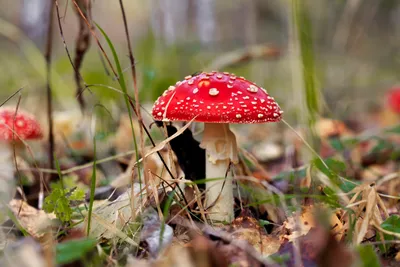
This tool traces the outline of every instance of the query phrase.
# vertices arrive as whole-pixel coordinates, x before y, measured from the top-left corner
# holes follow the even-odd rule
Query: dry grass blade
[[[363,193],[363,198],[366,197],[367,201],[366,203],[365,216],[363,219],[362,223],[358,231],[357,236],[355,240],[356,244],[360,244],[367,233],[368,227],[370,224],[371,220],[374,216],[375,215],[373,209],[375,208],[376,202],[376,193],[372,188],[368,190],[367,189],[364,195]],[[364,203],[360,206],[364,206],[365,204]]]
[[[355,227],[355,234],[354,243],[359,244],[363,241],[368,232],[370,226],[381,225],[385,218],[389,218],[389,214],[384,204],[377,191],[375,184],[364,183],[356,187],[352,190],[350,192],[355,194],[348,203],[346,207],[351,209],[355,211],[356,224]],[[342,216],[343,219],[348,212],[345,211]],[[348,222],[345,226],[345,229],[349,227]],[[377,234],[382,235],[382,233],[380,232]],[[381,216],[383,212],[384,216]]]
[[[108,231],[113,234],[120,238],[124,241],[136,247],[139,246],[135,241],[122,231],[116,227],[116,226],[109,223],[101,217],[93,213],[92,215],[94,219]]]
[[[148,152],[140,159],[137,161],[135,165],[143,161],[144,158],[146,158],[154,153],[158,152],[159,151],[164,148],[165,145],[173,139],[175,138],[184,132],[196,118],[197,117],[196,115],[193,119],[188,122],[185,126],[180,129],[174,134],[169,137],[158,144]]]

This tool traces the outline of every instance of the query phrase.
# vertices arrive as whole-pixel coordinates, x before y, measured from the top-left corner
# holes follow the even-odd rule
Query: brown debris
[[[49,230],[49,226],[51,226],[51,220],[56,218],[54,217],[56,216],[46,213],[42,210],[38,210],[28,204],[22,200],[16,199],[10,200],[9,206],[14,215],[17,219],[20,225],[33,237],[37,239],[42,239]]]

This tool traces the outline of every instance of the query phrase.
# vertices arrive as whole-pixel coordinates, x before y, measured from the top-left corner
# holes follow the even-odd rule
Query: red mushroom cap
[[[400,87],[394,87],[388,92],[387,97],[387,101],[390,108],[391,109],[396,113],[399,113],[400,115]]]
[[[16,140],[20,138],[25,140],[32,139],[38,139],[42,137],[42,133],[41,128],[39,124],[36,120],[34,116],[24,111],[18,110],[16,116],[15,115],[16,109],[11,107],[4,107],[0,109],[0,140],[8,141],[13,139],[13,135]],[[16,133],[14,135],[12,130]]]
[[[170,121],[190,121],[196,116],[195,121],[213,123],[252,123],[273,122],[280,121],[283,112],[273,98],[262,88],[242,77],[237,77],[233,74],[225,73],[214,72],[202,73],[193,77],[189,75],[182,81],[176,83],[176,86],[171,86],[158,98],[153,107],[152,114],[155,120]]]

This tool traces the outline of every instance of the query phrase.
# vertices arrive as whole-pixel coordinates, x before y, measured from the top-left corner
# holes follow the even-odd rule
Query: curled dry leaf
[[[233,239],[247,241],[254,249],[264,256],[268,256],[278,251],[278,250],[281,245],[281,243],[278,237],[267,234],[265,228],[261,227],[259,223],[255,218],[248,216],[240,216],[233,221],[231,231]]]
[[[316,227],[318,223],[315,215],[315,211],[324,207],[320,205],[318,206],[311,205],[309,206],[303,206],[301,213],[298,217],[294,214],[294,215],[288,218],[286,222],[284,222],[284,228],[290,233],[282,236],[284,237],[282,238],[287,239],[291,242],[300,237],[305,235],[309,232],[311,228]],[[344,230],[343,223],[339,219],[336,213],[332,213],[330,218],[330,222],[331,230],[337,240],[341,240],[343,236]]]
[[[54,214],[46,214],[43,210],[39,210],[29,205],[22,200],[16,199],[10,200],[9,206],[14,215],[17,219],[20,225],[33,237],[37,239],[40,239],[49,231],[49,227],[53,224],[51,220],[56,218]]]
[[[145,165],[148,171],[153,174],[157,181],[157,183],[163,180],[169,180],[172,178],[169,174],[165,169],[165,167],[157,153],[148,155],[145,159],[146,164]],[[134,167],[136,160],[136,156],[132,154],[132,157],[126,170],[111,181],[110,185],[116,188],[126,187],[131,184],[132,179],[132,175],[134,175],[133,179],[136,180],[137,171]],[[163,147],[159,152],[170,169],[174,169],[177,173],[177,177],[184,177],[184,174],[178,164],[175,154],[171,151],[172,155],[172,163],[167,149]],[[152,147],[145,148],[145,154],[147,151],[151,151]],[[173,168],[170,167],[173,163]]]

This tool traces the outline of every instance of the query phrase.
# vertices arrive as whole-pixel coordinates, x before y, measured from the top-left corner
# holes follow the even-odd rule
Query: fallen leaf
[[[56,218],[54,214],[46,214],[43,210],[39,210],[29,205],[22,200],[18,199],[14,199],[10,201],[9,206],[11,210],[21,226],[34,238],[39,239],[43,237],[49,229],[55,223],[51,220]]]
[[[278,260],[280,264],[289,267],[301,266],[308,267],[320,266],[333,267],[335,266],[348,267],[352,266],[354,260],[354,256],[351,251],[349,251],[344,243],[337,241],[333,235],[320,226],[312,228],[306,235],[300,237],[296,240],[297,246],[297,250],[294,242],[288,242],[283,245],[276,254],[272,255],[273,259]],[[296,251],[299,251],[298,255]]]
[[[279,238],[271,235],[268,235],[263,227],[261,227],[259,223],[255,218],[248,216],[240,216],[231,223],[232,227],[230,231],[232,234],[232,238],[239,240],[243,240],[247,242],[255,249],[264,256],[268,256],[278,251],[278,250],[281,245]]]
[[[284,235],[283,238],[287,239],[291,242],[298,238],[302,236],[307,235],[311,228],[317,227],[318,223],[315,216],[318,209],[322,209],[326,208],[322,205],[314,206],[313,204],[308,206],[303,206],[301,212],[299,216],[294,215],[287,218],[287,221],[283,223],[284,228],[288,230],[289,234]],[[334,234],[337,240],[341,240],[344,233],[344,229],[343,224],[339,219],[336,213],[332,212],[329,222],[332,230],[332,234]]]

